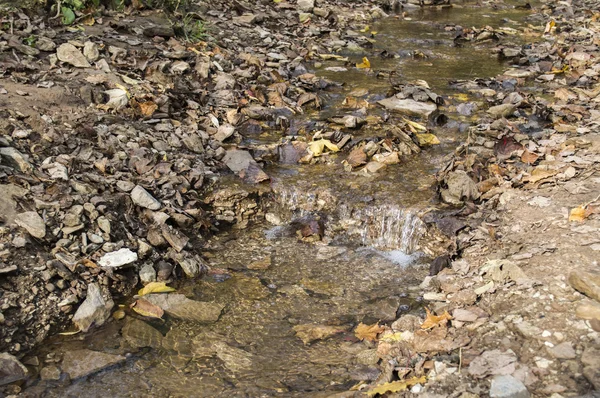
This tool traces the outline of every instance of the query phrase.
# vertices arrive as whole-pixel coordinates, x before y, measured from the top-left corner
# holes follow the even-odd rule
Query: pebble
[[[151,210],[159,210],[161,207],[161,203],[156,199],[147,191],[141,186],[136,185],[131,192],[131,198],[133,202],[137,205],[141,207],[147,208]]]
[[[490,391],[490,398],[530,398],[530,393],[522,382],[514,377],[509,375],[497,375],[492,380]]]
[[[137,253],[134,252],[127,248],[122,248],[122,249],[112,252],[105,254],[97,263],[102,267],[118,268],[123,266],[134,262],[138,260]]]
[[[546,349],[549,354],[553,357],[557,359],[573,359],[577,356],[570,342],[564,342],[552,347],[547,347]]]

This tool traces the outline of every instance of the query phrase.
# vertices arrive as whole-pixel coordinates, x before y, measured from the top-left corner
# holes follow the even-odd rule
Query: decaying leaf
[[[329,140],[323,139],[315,141],[309,143],[309,147],[308,148],[313,155],[314,156],[320,156],[323,152],[325,148],[329,149],[332,152],[338,152],[339,150],[338,146],[334,144]]]
[[[526,177],[528,182],[533,183],[549,178],[559,173],[559,171],[555,170],[547,170],[537,167],[539,168],[534,169],[529,177]]]
[[[410,379],[406,380],[385,383],[385,384],[378,386],[368,391],[367,392],[367,396],[372,397],[378,394],[382,395],[391,392],[399,392],[404,391],[409,388],[417,384],[423,384],[427,381],[425,375],[420,377],[414,377]]]
[[[165,282],[151,282],[143,288],[139,290],[138,294],[139,296],[143,296],[152,293],[167,293],[177,291],[174,288],[166,286]]]
[[[363,57],[362,62],[363,63],[357,63],[356,66],[357,68],[362,69],[371,68],[371,66],[370,62],[367,57]]]
[[[439,139],[433,134],[427,133],[425,134],[416,134],[416,136],[420,146],[435,145],[441,144],[440,143]]]
[[[427,316],[423,323],[421,325],[421,329],[430,329],[437,326],[443,326],[447,324],[447,321],[453,319],[451,315],[446,311],[441,315],[437,316],[432,314],[428,308],[425,308]]]
[[[406,118],[403,118],[403,119],[411,128],[417,130],[413,132],[420,131],[424,132],[427,131],[427,128],[421,124],[418,123]]]
[[[529,150],[524,150],[524,151],[521,157],[521,161],[525,163],[532,164],[536,162],[539,157],[539,156],[533,153],[528,151]]]
[[[158,109],[158,105],[151,101],[146,101],[148,102],[139,103],[140,111],[141,112],[143,116],[148,116],[146,117],[152,116],[157,109]]]
[[[142,299],[138,299],[132,304],[131,308],[137,313],[143,316],[155,318],[160,318],[164,315],[164,311],[159,307],[157,305],[153,304],[146,300]]]
[[[378,323],[371,325],[366,325],[362,323],[359,323],[355,330],[355,336],[361,340],[374,341],[376,340],[378,334],[384,331],[384,327],[379,325]]]

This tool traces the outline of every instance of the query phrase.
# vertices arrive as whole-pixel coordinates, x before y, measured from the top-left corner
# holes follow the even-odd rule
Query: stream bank
[[[10,384],[5,391],[35,395],[88,394],[174,396],[265,395],[327,396],[354,388],[357,396],[394,380],[428,377],[409,387],[413,394],[486,395],[491,383],[509,383],[519,393],[581,395],[597,387],[597,308],[567,285],[564,263],[577,273],[594,266],[598,219],[594,212],[598,150],[591,98],[595,98],[595,20],[569,19],[579,8],[543,5],[531,12],[505,3],[497,14],[530,20],[516,24],[498,17],[491,24],[514,24],[461,29],[445,20],[482,13],[472,4],[412,11],[393,17],[367,3],[354,9],[332,2],[297,14],[301,3],[237,8],[234,17],[228,2],[208,2],[205,17],[216,25],[234,23],[240,32],[216,29],[218,46],[188,49],[170,37],[139,39],[155,15],[119,16],[88,28],[106,36],[97,71],[63,66],[49,71],[25,57],[18,65],[6,52],[11,78],[3,80],[9,116],[2,154],[7,214],[15,213],[16,223],[6,222],[4,260],[8,276],[3,287],[3,340],[12,355],[26,351],[70,318],[95,282],[108,308],[113,299],[126,304],[139,285],[156,279],[169,282],[185,297],[218,306],[217,323],[208,311],[203,319],[178,319],[167,311],[167,324],[141,317],[133,311],[83,335],[56,338],[38,352],[21,357],[31,373],[25,384]],[[406,116],[372,105],[394,93],[438,109],[449,121]],[[510,60],[498,63],[494,54],[470,74],[451,76],[465,65],[451,66],[450,46],[475,47],[474,60],[493,51]],[[423,299],[435,314],[451,313],[453,320],[422,331]],[[103,257],[118,251],[141,261],[108,273]],[[321,138],[336,146],[349,136],[350,144],[339,153],[324,145],[320,158],[305,148]],[[122,107],[104,97],[101,88],[125,91],[136,99]],[[417,36],[392,57],[397,25]],[[433,132],[442,143],[432,148],[418,139],[423,132],[408,120]],[[443,68],[432,74],[422,70],[448,63],[448,77],[468,79],[446,86]],[[584,203],[583,222],[567,220],[569,210]],[[355,333],[359,324],[376,325],[369,338]],[[94,46],[77,37],[68,37],[88,55]],[[246,51],[244,39],[262,42],[256,55]],[[430,260],[445,253],[431,270],[435,277],[425,278]],[[365,57],[371,61],[372,71],[354,67]],[[400,165],[384,163],[392,153],[400,153]],[[450,208],[432,199],[439,188],[441,199],[459,207]],[[224,164],[238,175],[220,177]],[[104,366],[76,368],[78,360]],[[593,298],[595,290],[573,283]],[[8,48],[28,52],[14,43],[7,39]],[[17,107],[32,100],[39,101],[33,108]],[[550,16],[557,22],[544,34]],[[182,282],[183,275],[204,278]],[[120,91],[106,94],[124,100]],[[161,51],[148,53],[147,43]],[[321,100],[323,109],[309,109]],[[439,93],[445,105],[434,102]]]

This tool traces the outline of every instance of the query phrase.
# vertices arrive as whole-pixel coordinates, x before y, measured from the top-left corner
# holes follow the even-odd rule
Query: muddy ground
[[[320,249],[362,236],[363,242],[423,253],[431,267],[419,290],[420,309],[385,320],[376,312],[340,325],[315,325],[297,336],[310,344],[342,334],[349,344],[347,361],[360,369],[359,374],[319,391],[267,386],[261,395],[362,396],[380,394],[466,397],[595,396],[600,388],[600,188],[599,82],[600,9],[594,1],[472,4],[423,4],[357,1],[240,2],[198,1],[192,21],[181,25],[157,11],[131,8],[80,16],[76,30],[55,19],[9,10],[3,14],[0,47],[0,339],[2,395],[43,396],[92,375],[163,338],[140,314],[127,309],[127,319],[136,319],[136,343],[114,352],[84,351],[61,359],[32,352],[59,331],[95,331],[105,322],[116,334],[131,337],[133,325],[120,330],[124,311],[114,303],[128,302],[141,286],[160,281],[178,287],[185,279],[217,278],[228,272],[213,266],[224,247],[223,233],[239,234],[261,223],[286,226],[289,237]],[[368,28],[381,20],[417,18],[422,7],[488,8],[529,13],[524,23],[510,27],[434,25],[456,45],[488,50],[504,61],[501,75],[452,81],[452,94],[439,95],[424,82],[406,81],[395,71],[377,67],[391,57],[377,49],[377,33]],[[359,206],[388,195],[377,176],[429,154],[440,162],[395,199],[413,196],[421,221],[396,216],[421,230],[418,235],[377,236],[381,220]],[[297,192],[311,193],[290,203],[288,180],[276,178],[276,165],[298,164],[338,176],[329,188],[298,185]],[[333,76],[342,69],[378,77],[384,90],[378,95],[343,91],[345,111],[319,103],[341,88]],[[218,342],[205,355],[217,357],[233,375],[249,360],[243,350]],[[223,309],[213,302],[187,313],[196,321],[215,322]],[[414,52],[397,56],[435,66],[435,54]],[[346,185],[368,199],[345,203],[341,192]],[[445,114],[460,138],[444,139]],[[78,355],[99,367],[74,368]],[[286,222],[291,207],[302,209],[303,217]],[[157,396],[176,394],[176,390],[147,388]],[[151,311],[170,311],[155,298]],[[251,263],[254,270],[270,266],[262,260]],[[205,397],[232,394],[216,388]],[[370,51],[367,65],[356,53]],[[360,186],[364,174],[376,182]],[[433,149],[438,135],[443,149]],[[321,108],[330,114],[316,118]]]

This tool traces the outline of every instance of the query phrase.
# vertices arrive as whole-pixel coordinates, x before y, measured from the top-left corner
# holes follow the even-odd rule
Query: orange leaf
[[[140,110],[143,116],[152,116],[157,109],[158,109],[158,105],[151,101],[146,101],[148,102],[139,103]]]
[[[384,327],[378,325],[378,323],[371,325],[367,325],[360,323],[355,330],[355,336],[361,340],[375,341],[378,334],[384,331]]]
[[[575,221],[582,222],[586,219],[589,214],[587,213],[584,205],[581,205],[577,207],[570,210],[569,221]]]
[[[521,161],[525,163],[532,164],[536,162],[539,157],[539,156],[526,150],[525,150],[522,155],[521,157]]]
[[[430,329],[437,326],[442,326],[446,325],[447,321],[453,319],[446,310],[442,315],[438,316],[432,314],[428,308],[425,308],[427,316],[425,320],[420,327],[423,329]]]
[[[159,307],[155,305],[144,299],[139,299],[134,303],[132,305],[132,309],[139,314],[143,316],[151,317],[156,318],[160,318],[164,315],[164,311]]]

